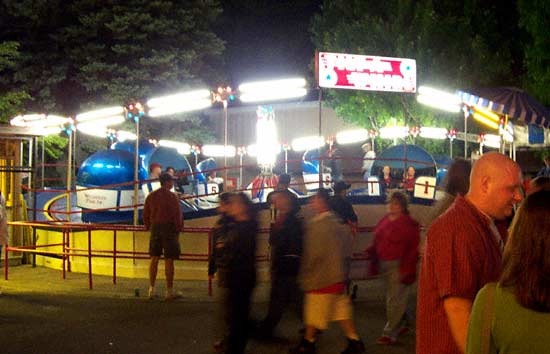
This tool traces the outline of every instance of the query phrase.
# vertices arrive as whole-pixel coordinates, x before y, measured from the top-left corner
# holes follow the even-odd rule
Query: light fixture
[[[325,145],[325,140],[323,137],[319,136],[311,136],[307,137],[297,138],[292,141],[292,149],[295,151],[302,151],[314,149],[319,148]]]
[[[460,112],[461,104],[462,103],[460,97],[456,95],[430,87],[424,86],[420,86],[418,89],[417,102],[436,108],[450,112]]]
[[[83,113],[76,115],[75,119],[77,123],[90,122],[101,121],[105,122],[110,120],[108,119],[112,119],[115,121],[120,121],[119,118],[122,118],[122,122],[124,119],[124,107],[120,106],[116,106],[112,107],[109,107],[95,110]],[[118,124],[117,122],[112,124]]]
[[[216,157],[234,157],[236,153],[236,148],[233,146],[228,145],[224,147],[224,145],[204,145],[202,148],[202,153],[207,156]]]
[[[211,105],[211,94],[209,90],[205,89],[193,90],[195,91],[184,92],[166,96],[149,99],[147,105],[149,109],[148,114],[151,117],[157,117],[165,115],[169,115],[207,108]]]
[[[421,127],[420,130],[419,136],[424,138],[435,139],[440,139],[442,140],[447,138],[448,134],[448,133],[447,129],[443,128],[429,127]]]
[[[191,146],[187,143],[174,141],[170,140],[159,140],[158,143],[159,146],[167,147],[176,149],[180,154],[185,155],[190,154],[191,150]]]
[[[286,79],[252,82],[239,85],[240,99],[243,102],[253,102],[279,100],[302,97],[307,94],[307,90],[305,87],[307,83],[305,79],[301,78],[289,78],[291,79]]]
[[[360,129],[356,130],[349,130],[340,132],[336,134],[336,141],[340,144],[350,144],[364,141],[368,139],[369,137],[369,131],[365,129]]]
[[[380,129],[380,138],[387,139],[406,138],[409,134],[409,128],[405,126],[391,126],[389,127],[384,127]]]

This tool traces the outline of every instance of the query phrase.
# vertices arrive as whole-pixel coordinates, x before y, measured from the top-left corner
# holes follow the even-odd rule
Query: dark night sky
[[[310,75],[309,67],[314,57],[314,49],[309,28],[313,14],[320,11],[321,0],[282,0],[278,1],[258,0],[228,0],[222,2],[224,13],[222,17],[222,28],[218,31],[220,36],[226,41],[225,61],[227,66],[227,76],[232,85],[237,85],[246,81],[294,76],[306,76]]]

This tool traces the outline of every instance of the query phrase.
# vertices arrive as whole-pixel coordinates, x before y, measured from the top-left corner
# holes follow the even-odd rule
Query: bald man
[[[469,191],[464,197],[458,196],[448,210],[433,222],[427,233],[425,254],[422,260],[419,282],[417,310],[416,354],[459,354],[465,352],[466,338],[472,303],[477,293],[486,283],[498,280],[501,272],[501,253],[506,234],[505,228],[499,229],[496,225],[511,215],[515,204],[521,201],[522,197],[520,190],[522,183],[521,170],[516,163],[504,155],[497,153],[486,153],[472,166]]]

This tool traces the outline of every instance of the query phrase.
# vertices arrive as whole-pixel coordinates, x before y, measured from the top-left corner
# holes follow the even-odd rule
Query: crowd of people
[[[394,345],[406,332],[416,331],[416,353],[549,353],[550,339],[547,335],[550,324],[550,191],[547,181],[534,181],[524,201],[521,170],[515,162],[500,153],[487,153],[472,165],[467,160],[457,159],[449,170],[444,196],[436,205],[428,223],[424,247],[420,249],[421,225],[410,215],[407,188],[408,179],[414,179],[414,169],[410,168],[403,183],[404,191],[393,191],[388,197],[387,212],[374,227],[372,244],[365,250],[369,259],[369,273],[382,275],[386,282],[386,324],[376,342],[381,345]],[[354,231],[359,219],[345,195],[350,185],[341,180],[333,184],[334,196],[322,188],[309,199],[308,210],[312,215],[305,220],[301,215],[297,195],[288,189],[289,177],[282,175],[280,184],[268,197],[272,212],[269,241],[271,256],[271,289],[268,310],[264,318],[252,327],[249,320],[252,295],[256,280],[257,209],[244,193],[224,193],[220,195],[219,218],[213,230],[212,256],[209,262],[208,275],[217,278],[221,320],[225,327],[214,346],[217,353],[243,354],[250,332],[262,339],[272,337],[286,307],[290,304],[303,322],[302,337],[289,353],[316,353],[316,336],[332,322],[337,322],[348,342],[342,354],[365,353],[365,347],[354,325],[350,291],[350,267],[353,253]],[[155,280],[159,255],[164,254],[166,263],[167,299],[172,299],[173,261],[180,254],[177,236],[183,225],[177,197],[172,192],[172,176],[164,172],[159,177],[162,187],[148,196],[144,211],[144,224],[151,232],[150,250],[151,258],[149,296],[155,297]],[[412,296],[418,277],[418,288],[416,312]],[[390,172],[384,169],[384,183]]]

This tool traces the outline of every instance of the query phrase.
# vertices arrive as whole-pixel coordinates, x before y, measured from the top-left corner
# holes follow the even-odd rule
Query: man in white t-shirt
[[[365,154],[363,158],[363,163],[362,167],[363,179],[366,180],[370,177],[371,173],[371,169],[374,163],[374,159],[376,158],[376,154],[375,153],[372,149],[370,143],[366,143],[362,145],[362,148],[365,153]]]

